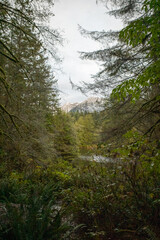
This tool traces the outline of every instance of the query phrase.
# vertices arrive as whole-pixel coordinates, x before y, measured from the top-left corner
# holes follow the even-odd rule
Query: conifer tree
[[[49,119],[49,123],[48,125],[50,129],[50,132],[54,134],[54,146],[57,152],[57,157],[59,157],[65,160],[72,160],[76,157],[77,157],[79,153],[78,144],[78,138],[75,127],[73,121],[72,116],[71,118],[70,114],[63,112],[60,110],[58,110],[56,114],[53,115],[55,116],[49,116],[48,121]]]
[[[96,144],[97,136],[98,135],[96,129],[95,123],[92,115],[90,114],[86,114],[83,116],[82,114],[75,123],[75,128],[77,132],[78,139],[81,150],[85,150],[88,148],[86,147],[90,147],[94,144]]]
[[[54,156],[55,150],[53,146],[50,142],[53,142],[53,138],[52,134],[48,134],[45,125],[47,112],[52,113],[57,109],[57,90],[55,78],[48,64],[44,43],[42,40],[42,31],[36,24],[35,20],[37,19],[35,13],[36,1],[18,1],[10,1],[0,2],[0,20],[1,24],[0,35],[1,73],[1,77],[0,81],[1,87],[0,108],[1,122],[0,120],[1,138],[0,142],[2,159],[6,158],[7,159],[21,159],[22,165],[29,158],[37,159],[46,158],[50,156]],[[41,18],[46,17],[45,14]]]
[[[159,63],[160,59],[160,45],[159,41],[160,35],[160,19],[159,15],[160,7],[159,2],[155,0],[145,0],[141,1],[135,0],[117,0],[113,1],[102,1],[106,4],[110,3],[114,8],[110,12],[110,14],[122,19],[125,25],[125,27],[120,31],[96,32],[98,31],[87,31],[80,27],[80,30],[83,35],[90,37],[95,40],[103,43],[104,49],[91,52],[81,53],[81,57],[87,59],[94,60],[102,62],[101,71],[94,76],[94,82],[90,84],[84,83],[84,87],[83,91],[87,90],[91,90],[96,92],[100,92],[106,95],[108,89],[113,89],[112,96],[122,102],[127,100],[127,99],[133,102],[139,101],[139,108],[135,117],[139,116],[139,120],[142,121],[152,118],[151,122],[148,121],[148,125],[144,132],[151,133],[158,127],[160,122],[159,115],[159,93],[160,89],[159,82],[160,77],[159,72],[160,67]],[[137,122],[137,118],[133,121]]]

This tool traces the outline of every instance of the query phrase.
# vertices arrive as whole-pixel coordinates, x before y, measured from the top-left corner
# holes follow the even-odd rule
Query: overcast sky
[[[78,29],[78,24],[84,28],[88,30],[105,30],[116,29],[120,29],[121,25],[120,21],[106,14],[107,10],[102,3],[96,3],[96,0],[59,0],[55,2],[54,13],[55,15],[52,20],[51,24],[53,28],[59,28],[62,33],[65,40],[63,45],[59,49],[60,53],[63,58],[61,68],[63,72],[56,73],[59,88],[62,92],[60,95],[62,104],[68,102],[72,103],[76,102],[80,102],[86,99],[86,96],[77,91],[73,90],[69,82],[69,77],[76,84],[82,81],[92,82],[91,75],[97,73],[99,67],[97,63],[93,61],[85,60],[80,60],[78,51],[92,51],[102,48],[101,44],[92,40],[88,38],[83,37],[80,33]]]

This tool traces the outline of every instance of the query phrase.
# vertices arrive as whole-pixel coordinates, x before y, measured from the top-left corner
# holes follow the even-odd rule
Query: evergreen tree
[[[88,147],[92,147],[92,145],[97,143],[97,136],[98,138],[97,130],[92,114],[85,114],[83,117],[83,115],[79,117],[77,121],[75,123],[75,128],[77,132],[78,139],[80,148],[82,151],[85,150],[87,150]]]
[[[84,83],[84,87],[83,91],[87,89],[95,91],[100,91],[106,95],[108,87],[113,89],[112,96],[122,102],[128,99],[133,102],[134,102],[140,99],[139,103],[138,116],[140,112],[140,118],[141,122],[147,118],[152,118],[153,121],[150,122],[144,132],[148,132],[152,133],[159,124],[160,123],[159,116],[159,89],[160,91],[159,82],[159,71],[160,67],[159,63],[160,59],[160,46],[159,42],[160,34],[159,27],[160,29],[160,19],[159,15],[160,7],[159,2],[155,0],[145,0],[141,1],[135,0],[119,0],[117,1],[102,1],[106,3],[110,2],[115,8],[109,13],[116,17],[120,17],[126,25],[121,31],[98,32],[96,31],[92,32],[84,30],[80,26],[80,30],[82,34],[90,37],[95,40],[103,43],[104,49],[86,53],[81,53],[81,57],[87,59],[96,60],[103,62],[101,71],[94,76],[94,83],[88,84]]]
[[[66,113],[59,110],[58,110],[56,114],[49,116],[48,117],[49,122],[48,123],[49,131],[54,134],[54,146],[57,152],[57,156],[60,157],[61,157],[66,160],[71,160],[78,156],[79,151],[77,141],[78,141],[76,131],[74,125],[73,120],[70,115]]]
[[[57,89],[53,74],[49,66],[44,47],[41,37],[40,32],[37,32],[37,27],[35,24],[35,18],[34,9],[30,1],[17,1],[13,2],[7,1],[4,3],[0,3],[1,11],[0,13],[1,17],[1,23],[0,36],[2,40],[0,45],[1,49],[1,77],[0,81],[1,87],[1,92],[0,103],[1,109],[0,113],[1,117],[0,127],[1,131],[1,138],[0,143],[2,160],[6,159],[10,160],[11,158],[13,164],[18,163],[18,159],[21,159],[20,164],[24,165],[28,158],[39,159],[45,159],[55,154],[55,150],[53,146],[50,142],[53,142],[53,136],[47,133],[45,125],[47,112],[53,114],[57,106]],[[6,31],[4,32],[4,27],[6,27]]]

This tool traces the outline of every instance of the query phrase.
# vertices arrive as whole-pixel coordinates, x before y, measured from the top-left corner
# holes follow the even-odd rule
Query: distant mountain
[[[80,103],[68,103],[64,104],[61,108],[63,111],[68,112],[69,112],[79,104]]]
[[[102,98],[95,97],[91,97],[86,100],[80,103],[72,103],[74,104],[68,103],[62,106],[62,110],[66,112],[87,112],[91,113],[95,111],[99,112],[103,110],[104,109],[103,105],[103,101]]]

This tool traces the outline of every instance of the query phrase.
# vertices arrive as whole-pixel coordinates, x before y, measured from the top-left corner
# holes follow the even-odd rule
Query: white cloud
[[[62,29],[60,30],[64,32],[63,35],[65,39],[64,47],[60,47],[60,53],[64,59],[62,66],[63,74],[61,73],[57,74],[59,89],[65,94],[61,94],[61,103],[68,102],[76,102],[84,100],[86,97],[80,93],[73,90],[69,82],[69,76],[72,80],[76,84],[82,81],[88,82],[92,81],[91,75],[95,74],[98,70],[98,66],[94,61],[80,60],[78,51],[93,51],[97,49],[101,48],[100,43],[94,41],[88,38],[84,38],[78,31],[78,24],[87,29],[88,30],[107,30],[120,28],[121,24],[120,21],[116,21],[113,17],[109,16],[105,13],[107,9],[101,4],[96,5],[96,0],[60,0],[55,3],[54,13],[55,15],[51,22],[52,27]]]

